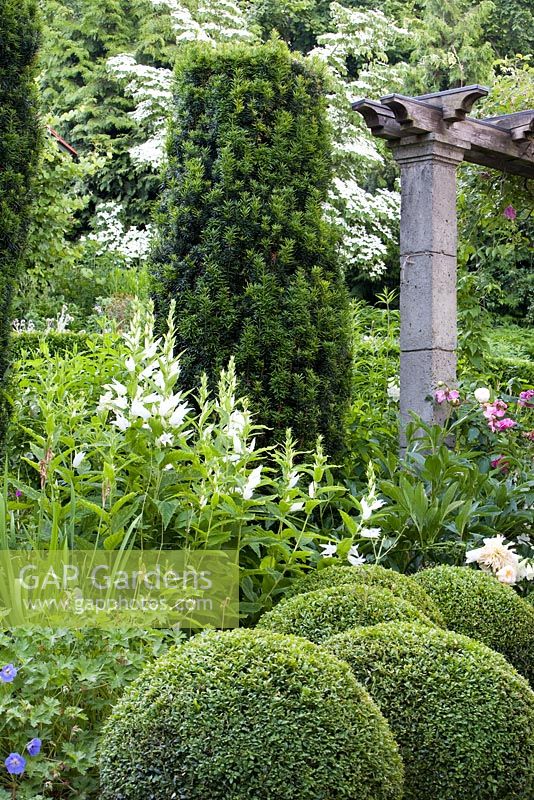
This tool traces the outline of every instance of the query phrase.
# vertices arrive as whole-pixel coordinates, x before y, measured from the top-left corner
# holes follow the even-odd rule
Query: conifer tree
[[[158,232],[152,265],[157,313],[163,322],[172,299],[176,301],[176,320],[179,348],[183,349],[184,385],[193,385],[205,370],[213,383],[233,355],[245,391],[260,421],[273,429],[271,440],[281,440],[286,427],[291,427],[301,446],[312,446],[321,433],[331,456],[342,450],[344,416],[351,392],[351,342],[348,298],[339,267],[337,235],[322,213],[331,179],[331,148],[321,73],[314,67],[293,56],[282,42],[272,41],[265,45],[190,46],[178,63],[176,97],[168,143],[168,165],[163,196],[156,218]]]
[[[36,58],[40,34],[35,0],[4,0],[0,6],[0,387],[4,390],[8,358],[8,351],[11,328],[11,310],[13,291],[24,248],[28,225],[32,178],[38,158],[38,152],[41,138],[35,87]],[[0,443],[4,441],[7,418],[5,400],[2,394],[0,421]]]

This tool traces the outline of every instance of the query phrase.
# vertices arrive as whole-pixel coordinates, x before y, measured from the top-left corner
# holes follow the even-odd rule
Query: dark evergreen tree
[[[342,449],[345,410],[349,401],[351,380],[351,336],[348,298],[338,264],[336,234],[322,217],[331,175],[331,149],[321,74],[291,54],[284,43],[273,41],[261,46],[190,47],[178,62],[176,95],[168,147],[169,163],[162,200],[156,217],[159,231],[153,258],[154,293],[158,318],[164,321],[171,299],[175,299],[179,349],[184,351],[184,385],[193,384],[205,370],[213,383],[233,354],[242,385],[260,421],[273,429],[272,439],[280,440],[286,427],[291,427],[302,446],[313,446],[318,433],[324,436],[327,449],[334,457]]]
[[[171,36],[169,10],[163,5],[154,21],[154,8],[150,0],[47,0],[42,4],[45,33],[41,59],[40,88],[43,112],[53,116],[53,125],[80,153],[95,152],[108,156],[106,163],[93,175],[86,180],[84,188],[94,198],[88,209],[89,217],[98,201],[119,201],[123,206],[123,221],[126,226],[143,224],[150,216],[149,210],[158,193],[159,179],[150,168],[137,168],[128,153],[135,141],[138,125],[131,116],[136,103],[123,92],[128,81],[117,76],[107,66],[108,59],[122,53],[132,53],[149,65],[171,67],[173,62],[172,50],[166,42]]]
[[[31,180],[37,163],[41,134],[38,116],[35,82],[36,72],[36,59],[40,36],[36,4],[33,0],[3,0],[0,4],[0,388],[4,391],[6,372],[9,361],[9,344],[11,329],[11,305],[15,281],[21,261],[27,232],[31,194]],[[0,421],[0,444],[4,441],[7,418],[5,398],[2,390]]]

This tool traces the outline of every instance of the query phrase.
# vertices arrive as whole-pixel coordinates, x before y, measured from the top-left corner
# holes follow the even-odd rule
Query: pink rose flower
[[[534,389],[530,389],[520,393],[518,402],[519,406],[529,408],[534,408]]]
[[[504,217],[509,220],[515,220],[517,216],[517,213],[515,208],[511,205],[509,205],[504,209],[503,214]]]
[[[498,399],[491,403],[484,404],[484,408],[483,415],[488,419],[503,417],[505,414],[508,407],[506,403],[499,399]]]
[[[495,430],[500,431],[512,428],[516,426],[518,423],[510,418],[505,418],[503,419],[497,420],[494,422]]]
[[[451,390],[447,388],[445,389],[440,389],[436,390],[435,395],[435,399],[438,404],[441,404],[448,401],[451,405],[458,405],[460,402],[460,394],[458,390]]]

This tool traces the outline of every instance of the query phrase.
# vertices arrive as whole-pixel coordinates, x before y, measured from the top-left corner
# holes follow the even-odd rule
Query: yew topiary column
[[[232,354],[245,392],[260,422],[273,428],[271,440],[281,440],[285,428],[291,426],[301,445],[312,447],[318,434],[324,434],[327,450],[334,456],[342,449],[344,415],[349,401],[351,378],[351,336],[348,298],[338,263],[336,234],[322,215],[331,176],[331,149],[321,75],[292,55],[281,41],[255,46],[192,47],[178,64],[176,95],[168,146],[169,163],[162,200],[157,216],[159,234],[153,258],[154,291],[158,318],[164,321],[171,299],[175,299],[179,349],[183,350],[184,384],[193,385],[205,370],[213,384]]]
[[[35,81],[37,52],[40,32],[37,16],[37,4],[32,0],[3,0],[0,4],[0,393],[0,447],[4,440],[7,417],[7,406],[4,393],[5,374],[9,361],[9,343],[11,328],[11,302],[14,284],[25,243],[31,194],[31,180],[37,163],[40,139]]]

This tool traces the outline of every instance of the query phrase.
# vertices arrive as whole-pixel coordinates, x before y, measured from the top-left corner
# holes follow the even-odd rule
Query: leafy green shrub
[[[37,102],[35,86],[37,53],[40,37],[40,29],[37,16],[37,4],[35,0],[4,0],[0,12],[0,27],[2,38],[0,53],[0,314],[0,384],[1,388],[9,361],[8,349],[11,330],[11,310],[13,293],[27,237],[32,180],[37,163],[41,136],[37,112]],[[3,443],[7,419],[3,398],[0,398],[0,443]]]
[[[534,361],[525,359],[491,356],[487,358],[486,367],[486,371],[490,373],[494,378],[495,382],[504,385],[513,382],[515,389],[522,389],[534,386]]]
[[[308,64],[292,55],[281,41],[258,46],[192,47],[178,63],[176,98],[168,148],[169,163],[163,200],[156,218],[159,230],[152,261],[157,314],[163,324],[172,298],[176,301],[177,347],[185,351],[183,362],[185,382],[192,386],[205,370],[213,384],[233,355],[243,390],[262,422],[273,429],[272,439],[280,441],[290,426],[300,446],[313,446],[318,434],[324,434],[326,449],[331,456],[343,449],[344,423],[351,391],[351,336],[348,297],[340,271],[334,228],[322,218],[330,180],[331,154],[322,77]]]
[[[377,298],[385,308],[378,308],[361,301],[353,303],[354,369],[352,398],[349,419],[348,445],[350,456],[347,472],[351,478],[365,467],[365,463],[371,460],[377,465],[384,457],[384,453],[397,450],[398,436],[399,347],[399,311],[392,307],[397,301],[396,294],[385,291]]]
[[[448,628],[476,639],[502,654],[534,685],[534,610],[508,586],[502,584],[491,575],[466,567],[455,567],[441,566],[420,572],[414,577],[435,601],[442,613]]]
[[[142,674],[115,708],[105,728],[102,743],[101,773],[102,799],[165,800],[174,795],[192,800],[269,800],[314,800],[318,797],[360,800],[391,800],[402,797],[402,769],[394,741],[376,706],[353,679],[347,666],[308,642],[263,631],[237,630],[230,633],[213,632],[193,638],[183,647],[172,650]]]
[[[370,564],[357,567],[332,565],[309,573],[304,577],[294,582],[286,593],[286,598],[322,589],[350,585],[376,586],[380,588],[386,588],[394,594],[410,603],[425,614],[438,625],[444,625],[444,620],[436,604],[422,587],[415,583],[412,579],[393,570]]]
[[[11,344],[12,360],[39,358],[43,356],[52,357],[56,355],[61,355],[86,352],[91,349],[88,339],[91,338],[93,342],[98,342],[98,335],[93,334],[89,338],[87,334],[68,332],[61,333],[51,332],[46,334],[37,332],[21,332],[13,335]]]
[[[23,752],[26,743],[33,737],[42,738],[44,758],[30,762],[17,790],[17,800],[34,800],[43,796],[65,799],[75,797],[79,800],[96,800],[99,796],[97,760],[97,745],[101,726],[124,689],[134,680],[151,659],[163,654],[181,636],[168,631],[115,630],[111,631],[91,629],[73,630],[30,627],[18,629],[12,634],[0,633],[0,667],[12,663],[18,671],[17,680],[8,685],[0,682],[0,762],[12,751]],[[11,797],[12,784],[3,767],[0,771],[0,798]]]
[[[371,626],[381,622],[400,620],[433,624],[430,619],[412,604],[396,596],[388,590],[374,586],[343,586],[327,588],[303,594],[284,600],[272,610],[263,615],[258,624],[260,628],[301,636],[315,642],[322,642],[337,633],[359,626]]]
[[[496,800],[531,800],[534,789],[534,696],[527,683],[502,657],[481,644],[458,634],[412,624],[390,623],[346,632],[334,637],[323,646],[331,652],[349,663],[357,680],[367,687],[388,721],[399,745],[405,766],[405,800]]]
[[[111,334],[85,337],[83,352],[49,355],[45,336],[33,358],[17,362],[12,381],[13,410],[9,440],[10,465],[5,524],[11,535],[11,545],[47,547],[52,539],[61,547],[74,545],[79,548],[134,546],[203,549],[228,549],[240,551],[244,614],[254,615],[273,605],[273,599],[304,566],[318,557],[318,544],[326,538],[332,518],[331,503],[345,489],[335,484],[326,458],[320,447],[312,455],[302,456],[289,435],[281,447],[267,450],[258,446],[264,429],[252,418],[246,400],[239,397],[233,362],[221,376],[217,393],[210,395],[204,381],[192,391],[182,384],[172,328],[162,340],[154,337],[152,312],[139,306],[129,328],[121,337]]]

